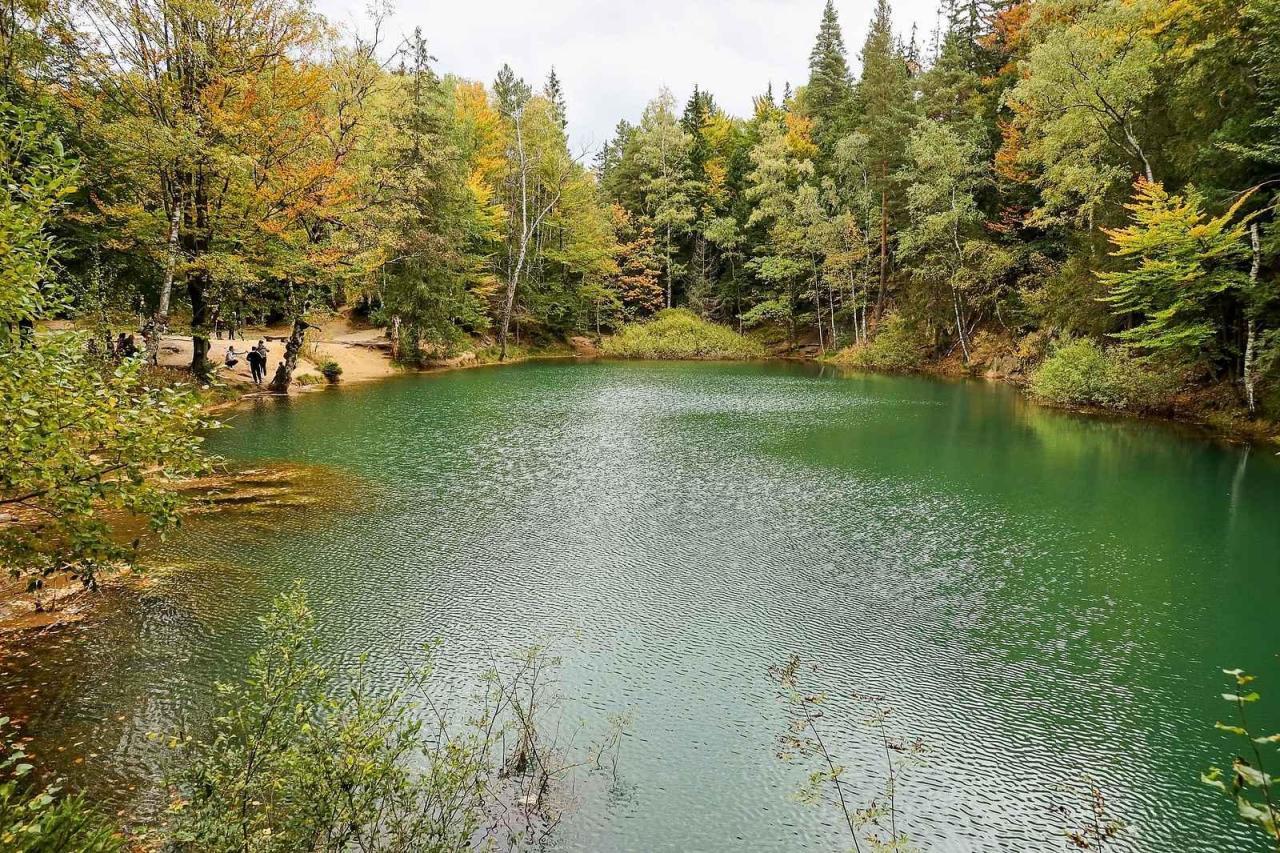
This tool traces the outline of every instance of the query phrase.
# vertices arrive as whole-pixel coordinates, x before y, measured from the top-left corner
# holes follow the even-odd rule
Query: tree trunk
[[[970,360],[970,354],[966,338],[966,334],[961,313],[959,295],[956,288],[952,285],[953,304],[957,326],[957,331],[962,349],[965,364],[968,365]]]
[[[508,277],[508,283],[505,297],[499,338],[500,350],[499,361],[505,361],[507,353],[507,343],[511,319],[518,282],[519,270],[523,263],[525,255],[524,241],[522,241],[519,257],[518,265],[511,270]]]
[[[179,249],[179,233],[182,210],[180,194],[175,191],[172,198],[166,247],[166,264],[156,314],[157,321],[163,326],[167,325],[170,309],[172,288]]]
[[[834,306],[834,288],[828,287],[827,291],[828,299],[828,315],[830,323],[830,339],[833,350],[836,345],[836,326],[834,318],[835,309]]]
[[[815,307],[817,332],[819,337],[819,351],[825,353],[826,349],[825,344],[822,311],[822,304],[820,288],[820,278],[815,260],[813,264],[814,271],[813,288]]]
[[[888,237],[887,197],[887,163],[882,160],[881,167],[882,178],[881,207],[881,230],[880,249],[879,282],[875,314],[877,321],[882,317],[887,281],[888,257],[887,249]]]
[[[393,361],[399,360],[400,350],[401,320],[400,314],[395,314],[392,318],[390,333],[391,347],[391,356]]]
[[[1249,309],[1246,305],[1246,323],[1247,333],[1243,369],[1243,379],[1248,410],[1251,415],[1256,413],[1255,373],[1257,354],[1258,324],[1256,318],[1248,315]],[[1250,235],[1253,257],[1250,274],[1251,290],[1256,291],[1261,262],[1261,250],[1258,224],[1255,222],[1250,224]]]
[[[179,250],[179,235],[182,210],[180,194],[175,191],[172,197],[166,245],[166,262],[156,311],[151,320],[147,321],[142,329],[147,361],[153,365],[158,365],[161,337],[168,328],[172,289]]]
[[[292,381],[292,377],[297,365],[298,358],[304,342],[305,331],[311,326],[302,318],[295,318],[290,335],[286,343],[284,353],[269,387],[273,393],[286,394]]]
[[[209,307],[205,299],[207,273],[201,269],[193,272],[188,278],[187,290],[192,312],[192,351],[191,369],[193,376],[201,380],[206,379],[212,374],[208,358],[210,343],[208,335]]]
[[[673,280],[671,264],[671,228],[669,223],[666,228],[665,251],[667,274],[666,307],[669,309],[673,307]]]
[[[192,312],[192,336],[193,350],[191,368],[193,375],[201,379],[207,379],[212,373],[207,357],[210,346],[208,335],[209,318],[209,306],[206,300],[209,282],[209,272],[204,269],[196,269],[187,275],[187,290]],[[193,189],[190,226],[187,240],[191,259],[198,259],[206,252],[210,244],[209,200],[205,185],[206,177],[199,172],[193,181]]]

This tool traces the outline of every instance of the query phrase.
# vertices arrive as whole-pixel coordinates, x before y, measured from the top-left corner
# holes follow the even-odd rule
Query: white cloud
[[[713,93],[723,107],[741,116],[749,113],[752,97],[764,91],[770,80],[779,94],[786,81],[796,85],[806,80],[808,55],[818,28],[824,0],[630,0],[620,3],[579,0],[403,0],[391,24],[392,33],[408,33],[420,25],[441,71],[490,82],[504,61],[538,88],[553,65],[566,91],[571,135],[576,147],[597,147],[609,137],[619,118],[636,121],[646,102],[667,85],[682,104],[696,83]],[[850,60],[854,68],[874,7],[874,0],[836,0]],[[916,23],[923,44],[935,25],[937,0],[898,0],[894,5],[895,27],[905,35]],[[338,24],[360,20],[365,0],[318,0],[318,8]]]

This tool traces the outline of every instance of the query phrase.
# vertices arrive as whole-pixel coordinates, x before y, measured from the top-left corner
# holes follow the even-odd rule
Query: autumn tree
[[[1218,337],[1224,298],[1244,289],[1249,281],[1245,271],[1249,254],[1246,224],[1236,218],[1244,198],[1219,216],[1205,215],[1200,197],[1171,194],[1160,184],[1142,180],[1135,185],[1134,200],[1126,206],[1132,216],[1131,225],[1106,231],[1114,247],[1113,254],[1125,263],[1125,268],[1099,275],[1108,291],[1105,300],[1117,313],[1136,316],[1139,322],[1115,335],[1128,347],[1147,356],[1167,355],[1178,358],[1216,363],[1224,356]]]

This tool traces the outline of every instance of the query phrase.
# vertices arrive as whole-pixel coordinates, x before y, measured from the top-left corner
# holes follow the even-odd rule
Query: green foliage
[[[45,314],[50,302],[52,283],[49,273],[53,251],[47,228],[48,223],[74,186],[75,170],[65,154],[60,139],[49,131],[47,116],[9,104],[0,103],[0,345],[11,346],[10,336],[18,325],[32,323]]]
[[[1280,848],[1280,791],[1275,787],[1280,780],[1268,772],[1264,753],[1270,754],[1280,743],[1280,734],[1261,734],[1251,729],[1246,708],[1260,700],[1260,694],[1249,687],[1257,678],[1239,669],[1224,670],[1232,685],[1230,692],[1222,694],[1222,699],[1232,705],[1235,718],[1231,723],[1217,722],[1214,727],[1239,739],[1241,753],[1232,760],[1230,785],[1226,782],[1221,768],[1213,767],[1201,775],[1202,781],[1232,799],[1242,820],[1261,830],[1276,847]]]
[[[10,573],[27,576],[35,587],[51,574],[68,571],[90,586],[99,567],[128,557],[133,548],[118,543],[111,514],[137,517],[157,531],[175,523],[179,497],[163,481],[197,473],[204,466],[199,430],[208,425],[197,398],[188,390],[153,385],[137,357],[117,364],[88,353],[82,335],[64,334],[43,339],[39,348],[25,347],[3,353],[0,374],[0,508],[19,514],[24,523],[0,525],[0,557]]]
[[[326,361],[319,366],[319,370],[328,382],[335,383],[339,381],[344,370],[339,363],[331,359]]]
[[[876,335],[867,343],[854,345],[839,352],[833,359],[836,363],[861,369],[901,372],[917,370],[923,366],[928,354],[928,346],[915,323],[901,314],[891,313],[883,319]]]
[[[0,848],[13,853],[61,853],[68,850],[77,853],[113,853],[124,850],[123,842],[90,807],[82,797],[65,795],[60,780],[45,785],[34,780],[35,769],[22,745],[18,742],[6,716],[0,719]]]
[[[617,745],[623,720],[616,721],[602,741],[580,747],[554,739],[564,714],[547,669],[557,663],[536,648],[485,674],[473,707],[464,718],[452,719],[430,695],[430,666],[410,671],[399,687],[377,691],[364,674],[368,661],[360,660],[351,675],[341,675],[325,665],[312,612],[301,589],[279,596],[261,622],[266,638],[241,685],[219,685],[219,707],[207,740],[174,739],[177,770],[167,832],[173,849],[203,853],[267,853],[306,850],[357,850],[380,853],[508,848],[539,844],[559,818],[551,794],[558,784],[573,785],[577,770],[603,769],[603,760]]]
[[[1066,406],[1084,406],[1133,411],[1154,411],[1166,406],[1179,384],[1175,374],[1140,363],[1118,348],[1104,349],[1090,339],[1074,339],[1056,347],[1031,377],[1031,392],[1044,401]]]
[[[1135,314],[1142,322],[1114,336],[1134,350],[1147,354],[1162,354],[1213,359],[1217,352],[1211,344],[1220,326],[1214,303],[1219,296],[1246,283],[1247,277],[1241,265],[1248,254],[1243,224],[1232,224],[1243,199],[1220,216],[1207,218],[1196,195],[1185,198],[1169,194],[1159,183],[1141,182],[1136,187],[1134,203],[1127,205],[1135,220],[1129,227],[1106,231],[1115,247],[1114,255],[1132,264],[1131,268],[1099,275],[1108,292],[1104,299],[1117,314]]]
[[[5,159],[0,184],[9,188],[0,198],[0,244],[15,262],[6,268],[0,300],[0,511],[0,566],[37,589],[51,573],[69,572],[91,587],[101,566],[127,557],[132,550],[120,544],[107,514],[133,516],[159,531],[175,522],[178,497],[159,483],[198,471],[203,462],[198,432],[207,425],[195,396],[184,390],[158,386],[146,375],[140,358],[116,363],[102,353],[92,354],[86,337],[74,334],[31,336],[5,334],[5,324],[41,319],[52,268],[48,221],[71,173],[54,136],[23,138],[22,156]],[[11,125],[37,134],[43,127],[37,120],[19,118]]]
[[[266,642],[251,661],[247,680],[240,686],[220,685],[220,709],[208,743],[182,743],[179,756],[185,766],[175,781],[181,798],[173,805],[169,834],[177,849],[215,853],[241,851],[449,849],[463,848],[480,825],[479,787],[486,755],[465,749],[436,754],[425,771],[411,767],[425,740],[423,724],[401,692],[378,696],[362,676],[341,684],[321,661],[313,615],[301,591],[280,597],[262,621]]]
[[[705,321],[686,309],[668,309],[660,312],[650,321],[630,324],[614,335],[601,341],[601,350],[605,355],[620,358],[645,359],[747,359],[764,357],[762,345],[725,327]]]
[[[937,325],[951,328],[967,361],[969,357],[969,328],[973,312],[990,305],[1010,264],[1007,255],[984,233],[982,213],[976,197],[986,181],[986,167],[980,163],[976,147],[942,123],[924,123],[913,133],[908,150],[909,162],[904,171],[909,225],[899,236],[899,251],[917,288],[916,301]]]
[[[1149,99],[1157,87],[1160,53],[1152,23],[1157,4],[1151,0],[1132,2],[1107,1],[1071,10],[1055,3],[1042,8],[1034,33],[1038,38],[1024,62],[1022,77],[1006,96],[1024,141],[1017,156],[1042,193],[1034,216],[1037,222],[1088,222],[1097,217],[1117,189],[1126,185],[1137,168],[1153,181],[1148,123]]]
[[[816,121],[815,135],[820,145],[829,151],[847,129],[852,117],[853,87],[842,33],[833,2],[828,0],[824,8],[819,33],[809,57],[809,79],[804,91],[804,99],[809,115]]]

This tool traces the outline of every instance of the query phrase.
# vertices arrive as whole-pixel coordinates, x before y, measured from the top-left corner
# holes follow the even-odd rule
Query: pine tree
[[[510,65],[504,63],[495,79],[493,86],[493,93],[500,112],[509,119],[525,106],[532,95],[532,88],[522,79],[517,77]]]
[[[837,139],[846,132],[850,123],[852,102],[852,80],[847,61],[843,36],[832,0],[827,0],[818,35],[809,59],[810,77],[805,93],[805,102],[809,116],[815,121],[815,139],[824,152],[831,153]]]

